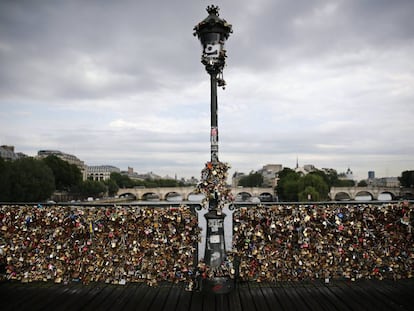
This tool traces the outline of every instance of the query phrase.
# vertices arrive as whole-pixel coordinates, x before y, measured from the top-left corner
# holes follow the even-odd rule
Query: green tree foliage
[[[298,182],[300,178],[300,174],[297,173],[293,170],[289,168],[285,168],[278,174],[279,178],[278,184],[276,188],[276,191],[280,200],[285,201],[298,201],[298,192],[299,194]]]
[[[160,180],[156,180],[158,185],[158,187],[174,187],[180,186],[184,185],[180,182],[176,180],[172,179],[158,179]]]
[[[360,187],[367,187],[368,185],[366,180],[362,180],[358,182],[357,186]]]
[[[114,172],[110,174],[110,179],[114,181],[118,186],[120,188],[133,188],[135,185],[134,181],[129,178],[129,177],[125,175],[120,175],[122,174]]]
[[[31,158],[24,158],[11,162],[2,162],[0,165],[1,174],[0,185],[5,187],[0,189],[0,201],[19,202],[32,202],[43,201],[50,197],[55,190],[55,182],[52,170],[42,161]]]
[[[239,186],[248,187],[261,187],[263,183],[263,176],[259,173],[255,173],[251,172],[249,175],[245,176],[244,176],[240,179],[238,184]]]
[[[320,195],[316,188],[315,188],[312,186],[307,186],[304,190],[299,193],[299,201],[303,202],[308,201],[320,201],[321,199]]]
[[[108,189],[104,182],[100,181],[88,180],[84,181],[83,181],[76,187],[79,195],[84,198],[91,197],[101,197],[107,193]]]
[[[78,185],[82,180],[82,176],[81,172],[77,166],[73,164],[70,164],[56,156],[51,155],[42,160],[52,170],[55,178],[55,184],[57,190],[61,190],[70,191],[72,187]]]
[[[0,201],[10,201],[10,190],[11,192],[10,183],[11,167],[10,162],[7,162],[0,158]]]
[[[111,196],[112,196],[116,195],[119,189],[119,188],[115,181],[111,179],[105,181],[105,185],[107,186],[108,195]]]
[[[183,182],[172,179],[156,179],[136,180],[132,180],[128,176],[118,173],[114,172],[110,174],[110,179],[114,181],[119,188],[123,188],[144,187],[148,188],[163,187],[175,187],[184,186]]]
[[[305,202],[307,199],[307,193],[305,193],[307,189],[313,193],[312,198],[313,201],[325,200],[328,198],[329,186],[321,175],[313,173],[310,173],[304,176],[303,176],[298,180],[299,200],[301,200],[301,194],[306,195]],[[318,195],[315,195],[315,191],[316,191]]]
[[[354,187],[355,185],[355,181],[347,179],[343,179],[345,180],[338,180],[336,184],[333,186],[338,187]]]
[[[403,187],[414,187],[414,170],[410,170],[408,171],[403,171],[401,175],[401,177],[399,177],[400,185]]]
[[[322,171],[318,171],[302,176],[291,169],[285,167],[279,174],[279,180],[276,189],[278,196],[281,201],[308,201],[308,195],[310,195],[312,201],[326,200],[328,198],[329,186],[327,182],[329,179]]]
[[[328,186],[330,190],[331,187],[351,187],[355,186],[355,182],[353,180],[341,179],[340,179],[338,174],[336,170],[332,169],[329,169],[325,171],[317,170],[310,173],[312,174],[320,176],[325,182]]]

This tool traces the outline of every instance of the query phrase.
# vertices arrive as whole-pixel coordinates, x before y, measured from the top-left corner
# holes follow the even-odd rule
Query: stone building
[[[86,166],[83,161],[82,161],[74,155],[65,153],[58,150],[39,150],[38,153],[37,158],[42,159],[52,155],[57,157],[64,161],[68,162],[69,164],[73,164],[77,166],[80,170],[82,175],[83,180],[86,180],[87,176],[86,171]]]
[[[92,180],[101,181],[109,180],[110,178],[111,173],[116,172],[114,173],[119,173],[121,172],[119,168],[113,166],[107,165],[102,165],[98,166],[88,166],[87,169],[87,178]]]

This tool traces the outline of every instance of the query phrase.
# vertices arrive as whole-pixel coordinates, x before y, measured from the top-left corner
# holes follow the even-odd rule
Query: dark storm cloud
[[[269,63],[281,66],[291,65],[291,61],[295,60],[301,62],[307,59],[319,58],[332,53],[340,54],[367,48],[377,49],[392,49],[413,43],[414,31],[414,20],[411,15],[414,10],[414,2],[409,0],[385,1],[336,1],[303,0],[299,1],[262,1],[263,5],[257,9],[257,15],[245,10],[239,10],[240,14],[230,11],[235,16],[234,25],[242,25],[243,34],[235,32],[236,40],[229,40],[228,45],[232,47],[232,65],[256,68],[269,68]]]
[[[192,22],[185,16],[185,11],[177,6],[178,2],[136,1],[2,1],[0,5],[0,64],[3,69],[0,74],[1,96],[26,95],[52,97],[90,97],[132,93],[141,89],[146,91],[162,87],[163,83],[159,77],[163,75],[187,75],[191,72],[186,53],[193,48],[188,39],[191,35]],[[108,79],[104,81],[90,81],[88,75],[95,73]],[[191,3],[185,7],[189,9]]]

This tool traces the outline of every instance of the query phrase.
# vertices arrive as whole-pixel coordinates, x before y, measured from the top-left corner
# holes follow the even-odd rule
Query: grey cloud
[[[0,121],[2,143],[21,144],[29,152],[34,149],[33,144],[42,143],[38,148],[48,147],[74,153],[87,160],[103,163],[135,163],[149,167],[179,167],[184,170],[209,157],[209,92],[208,77],[200,61],[200,46],[192,32],[193,26],[207,16],[205,7],[212,3],[205,1],[156,1],[25,1],[0,1]],[[411,120],[414,114],[413,105],[411,56],[414,52],[413,1],[334,1],[312,0],[288,1],[236,1],[219,1],[221,16],[233,25],[234,32],[227,41],[228,65],[224,72],[229,87],[219,94],[220,150],[240,165],[248,166],[247,171],[257,168],[256,160],[283,158],[295,163],[296,155],[306,154],[311,159],[321,158],[337,163],[355,157],[363,160],[374,155],[414,154],[409,134],[414,130]],[[12,124],[7,117],[10,103],[27,108],[28,114]],[[125,128],[110,128],[110,122],[119,119],[132,126]],[[146,120],[141,127],[135,124]],[[65,113],[72,119],[65,121]]]
[[[183,80],[194,72],[191,68],[199,65],[199,60],[192,48],[192,22],[186,16],[185,11],[175,9],[175,4],[168,2],[161,7],[157,1],[137,2],[79,2],[75,1],[59,2],[52,1],[39,3],[27,2],[2,2],[0,13],[1,26],[0,35],[2,46],[12,48],[0,50],[2,71],[0,78],[3,86],[2,91],[3,96],[15,94],[50,97],[94,98],[100,96],[129,94],[142,90],[155,90],[161,87],[166,87],[165,75]],[[90,66],[108,73],[110,84],[96,87],[87,83],[82,79],[88,68],[81,67],[86,60]],[[188,62],[189,58],[194,60],[193,66]]]

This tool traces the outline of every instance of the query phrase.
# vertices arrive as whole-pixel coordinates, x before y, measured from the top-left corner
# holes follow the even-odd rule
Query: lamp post
[[[208,17],[199,23],[194,28],[194,36],[197,36],[200,41],[202,48],[202,54],[201,61],[210,77],[211,91],[211,124],[210,133],[211,161],[207,163],[202,172],[202,179],[199,187],[205,194],[208,201],[208,211],[205,215],[207,223],[206,239],[204,261],[214,276],[204,281],[204,289],[210,290],[216,293],[227,293],[232,290],[233,284],[228,276],[224,276],[223,271],[224,267],[223,264],[226,259],[224,228],[224,219],[226,215],[221,212],[222,206],[228,192],[226,185],[227,172],[228,166],[218,160],[218,142],[217,101],[217,87],[220,86],[224,88],[225,84],[223,77],[223,69],[225,65],[226,51],[224,48],[224,44],[232,31],[232,25],[228,24],[224,19],[219,18],[219,7],[212,5],[207,7]]]

